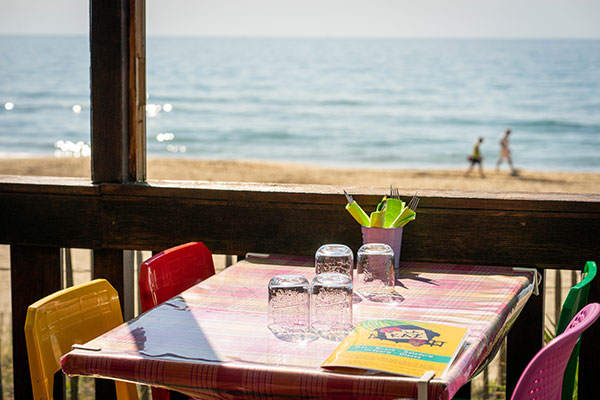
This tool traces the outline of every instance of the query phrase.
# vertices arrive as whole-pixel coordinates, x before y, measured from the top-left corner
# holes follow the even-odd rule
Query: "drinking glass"
[[[320,247],[315,254],[315,271],[317,275],[322,273],[333,272],[346,274],[351,279],[353,279],[353,269],[354,259],[352,250],[348,246],[341,244],[327,244]]]
[[[334,341],[340,341],[346,337],[349,332],[353,329],[352,316],[352,281],[346,274],[331,272],[333,273],[323,273],[316,276],[311,283],[311,326],[318,335],[326,339]]]
[[[268,327],[275,336],[283,341],[297,342],[306,340],[308,336],[310,328],[310,306],[309,283],[306,278],[301,275],[295,274],[276,275],[271,279],[268,285],[269,296],[268,307]]]
[[[362,245],[357,254],[357,291],[363,296],[372,301],[393,301],[394,297],[395,276],[394,269],[394,253],[392,249],[389,245],[382,243],[370,243]]]

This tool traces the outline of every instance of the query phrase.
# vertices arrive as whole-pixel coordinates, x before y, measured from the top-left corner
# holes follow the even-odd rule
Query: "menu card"
[[[346,368],[370,370],[410,376],[421,377],[426,371],[434,371],[436,377],[441,377],[452,362],[461,348],[468,332],[468,328],[433,323],[399,320],[374,320],[361,322],[338,346],[321,366],[332,370]]]

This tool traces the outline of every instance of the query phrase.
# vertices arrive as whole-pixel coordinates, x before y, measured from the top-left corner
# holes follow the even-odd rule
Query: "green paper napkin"
[[[370,220],[370,227],[372,227],[383,228],[385,223],[385,211],[375,211],[371,213]]]
[[[405,225],[416,218],[416,213],[412,210],[407,207],[406,206],[403,210],[393,222],[390,227],[400,227]]]
[[[396,219],[402,212],[405,208],[405,203],[399,199],[387,198],[384,210],[385,212],[385,222],[384,227],[389,228],[393,227],[393,223]]]

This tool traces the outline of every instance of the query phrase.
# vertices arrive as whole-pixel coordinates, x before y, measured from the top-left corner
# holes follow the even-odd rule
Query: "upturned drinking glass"
[[[394,297],[395,276],[394,267],[394,253],[392,249],[389,245],[381,243],[370,243],[362,245],[357,254],[357,280],[356,285],[358,293],[370,300],[377,301],[392,301]]]
[[[271,279],[268,285],[269,296],[268,309],[268,327],[275,336],[282,340],[293,342],[297,342],[306,340],[308,336],[310,328],[310,307],[309,282],[302,275],[292,274],[276,275]]]
[[[353,272],[354,258],[352,250],[348,246],[341,244],[327,244],[320,247],[315,254],[315,272],[317,275],[322,273],[333,272],[346,274],[348,276],[353,280]]]
[[[346,337],[349,332],[353,329],[352,310],[353,293],[352,280],[345,274],[335,273],[323,273],[316,276],[311,283],[311,325],[314,331],[320,336],[326,339],[334,341],[340,341]]]

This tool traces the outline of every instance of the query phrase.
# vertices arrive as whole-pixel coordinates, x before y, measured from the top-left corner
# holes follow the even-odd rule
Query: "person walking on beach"
[[[511,132],[510,127],[505,131],[504,135],[500,141],[500,154],[496,166],[496,171],[498,171],[503,160],[506,159],[511,169],[512,174],[514,175],[516,171],[514,169],[510,153],[509,142],[509,136]]]
[[[465,171],[465,176],[469,175],[475,164],[477,164],[479,168],[479,173],[482,178],[485,177],[483,172],[482,163],[483,157],[481,156],[480,147],[484,140],[483,137],[480,137],[474,146],[472,155],[467,159],[471,163],[466,172]]]

